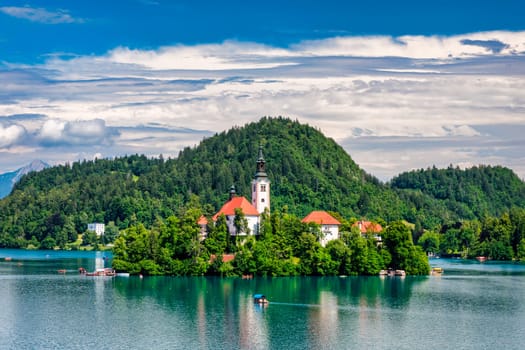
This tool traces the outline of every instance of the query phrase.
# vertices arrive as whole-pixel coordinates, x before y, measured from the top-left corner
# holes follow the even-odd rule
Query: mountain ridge
[[[28,174],[29,172],[36,171],[40,171],[50,166],[48,164],[40,160],[33,160],[32,162],[14,171],[0,174],[0,199],[1,199],[9,195],[9,194],[15,185],[20,179],[24,175]]]

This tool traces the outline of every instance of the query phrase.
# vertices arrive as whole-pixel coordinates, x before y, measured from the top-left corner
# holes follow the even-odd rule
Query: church
[[[263,154],[262,146],[260,146],[258,157],[256,164],[256,172],[252,184],[252,193],[251,202],[244,197],[237,196],[234,185],[230,190],[229,199],[213,217],[215,223],[220,215],[225,215],[228,227],[229,234],[239,236],[255,235],[259,234],[260,216],[264,211],[270,212],[270,183],[266,171],[266,163]],[[247,230],[238,233],[234,222],[236,209],[241,209],[247,221]],[[201,218],[198,224],[205,225],[205,219]]]
[[[241,236],[258,235],[259,233],[261,214],[266,211],[270,214],[270,181],[266,172],[266,163],[263,154],[262,146],[260,146],[258,156],[256,163],[256,172],[251,184],[251,192],[252,190],[251,202],[244,197],[237,195],[234,186],[231,187],[228,199],[216,214],[211,218],[215,224],[220,215],[225,215],[229,233],[233,236]],[[313,211],[301,221],[305,223],[315,223],[319,225],[322,233],[320,240],[321,246],[326,246],[328,241],[339,238],[339,226],[342,224],[325,211]],[[236,210],[241,209],[247,224],[244,230],[237,232],[237,228],[235,224]],[[201,228],[200,239],[205,239],[207,232],[207,226],[208,222],[203,215],[198,222]]]

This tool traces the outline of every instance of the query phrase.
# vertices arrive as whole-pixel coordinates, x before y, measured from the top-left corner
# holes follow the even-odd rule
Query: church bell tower
[[[256,172],[254,178],[252,182],[252,204],[257,210],[261,215],[267,207],[269,213],[270,211],[270,182],[267,175],[265,168],[265,162],[262,149],[262,146],[259,146],[259,150],[258,159],[256,163]]]

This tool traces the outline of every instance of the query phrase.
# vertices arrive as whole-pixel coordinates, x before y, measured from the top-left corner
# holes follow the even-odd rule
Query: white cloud
[[[162,70],[178,69],[187,70],[207,70],[211,71],[216,70],[240,69],[270,68],[292,63],[288,62],[272,62],[271,58],[290,56],[290,52],[284,49],[279,49],[259,44],[249,43],[243,43],[232,41],[227,41],[221,44],[212,44],[193,46],[180,45],[169,47],[163,47],[157,50],[140,50],[123,47],[116,48],[108,53],[107,60],[112,63],[138,65],[147,69]]]
[[[441,36],[404,36],[396,37],[386,36],[338,37],[300,42],[287,48],[279,48],[256,43],[228,41],[218,44],[183,45],[167,46],[152,50],[131,49],[126,47],[118,47],[99,57],[80,57],[64,61],[59,58],[50,60],[49,64],[55,64],[54,68],[64,71],[63,65],[71,65],[82,70],[102,73],[108,76],[122,72],[149,70],[207,71],[211,73],[224,70],[242,70],[265,69],[298,65],[302,60],[320,57],[353,57],[360,58],[400,57],[414,59],[439,60],[432,63],[449,62],[453,59],[483,56],[505,56],[525,53],[525,32],[511,32],[497,31],[466,34],[447,37]],[[433,67],[422,69],[417,66],[412,66],[404,72],[437,72]],[[495,51],[489,48],[499,43],[501,47]],[[386,70],[399,68],[382,67]]]
[[[57,142],[61,140],[65,128],[66,122],[52,119],[46,121],[40,130],[39,135],[40,139],[46,142]]]
[[[23,19],[29,20],[29,21],[47,24],[79,23],[84,21],[81,19],[75,18],[70,15],[68,11],[60,9],[53,12],[47,10],[43,8],[35,8],[27,6],[21,7],[7,6],[5,7],[0,7],[0,11],[10,16]]]
[[[44,122],[38,133],[38,138],[41,143],[46,146],[61,145],[106,145],[112,143],[113,137],[117,136],[118,132],[108,129],[105,124],[104,120],[100,119],[73,121],[67,121],[51,119]]]
[[[445,37],[443,36],[408,36],[393,37],[389,36],[359,37],[339,37],[301,42],[293,47],[295,51],[314,56],[342,56],[365,57],[401,57],[419,59],[444,59],[462,57],[469,57],[494,54],[494,52],[482,46],[465,44],[465,40],[478,41],[497,41],[504,44],[504,48],[501,49],[500,54],[512,54],[525,52],[524,32],[514,32],[496,31],[494,32],[483,32]]]
[[[5,148],[13,146],[17,144],[24,137],[26,132],[24,127],[17,125],[9,125],[5,126],[0,123],[0,148]]]
[[[34,67],[11,65],[7,71],[0,71],[0,115],[40,114],[48,118],[15,121],[36,138],[35,144],[52,149],[68,145],[76,149],[70,154],[82,154],[90,158],[97,150],[87,149],[96,145],[104,145],[104,156],[134,152],[175,157],[181,147],[197,144],[204,136],[255,120],[265,115],[290,117],[320,128],[327,135],[344,144],[351,156],[373,174],[385,179],[411,167],[428,167],[434,162],[447,166],[450,162],[502,164],[510,166],[524,176],[523,160],[512,146],[498,146],[510,139],[508,126],[525,125],[525,32],[487,32],[444,37],[405,36],[397,38],[385,37],[342,37],[299,43],[288,48],[277,48],[261,44],[230,41],[218,44],[164,47],[154,50],[136,50],[120,47],[104,55],[63,59],[54,56],[42,66]],[[383,144],[384,148],[376,150],[369,140]],[[496,135],[489,132],[497,122],[500,133]],[[467,146],[452,141],[459,139],[470,140]],[[180,132],[185,126],[198,131],[189,133]],[[162,125],[161,129],[146,128],[142,125]],[[484,142],[489,133],[493,142]]]

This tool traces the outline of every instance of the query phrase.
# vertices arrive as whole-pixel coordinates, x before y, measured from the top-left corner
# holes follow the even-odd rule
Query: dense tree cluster
[[[421,248],[413,244],[410,229],[402,222],[393,222],[384,233],[385,245],[379,244],[372,235],[364,237],[356,228],[351,228],[350,222],[343,219],[341,239],[332,240],[323,248],[319,242],[321,232],[318,225],[302,223],[298,217],[285,211],[276,211],[270,216],[264,213],[261,226],[261,234],[257,236],[240,237],[232,236],[228,233],[224,216],[219,217],[216,224],[209,227],[209,236],[203,241],[199,240],[200,227],[196,223],[203,210],[192,208],[185,211],[180,217],[172,216],[148,229],[141,224],[131,226],[120,235],[115,242],[114,253],[114,265],[116,269],[136,274],[155,275],[201,275],[208,274],[226,276],[254,275],[273,276],[308,275],[377,275],[380,270],[388,268],[404,269],[410,274],[428,274],[430,268],[425,254]],[[234,254],[235,258],[231,261],[223,261],[224,254]]]
[[[499,216],[513,207],[525,208],[525,183],[516,176],[510,169],[497,166],[479,166],[463,170],[455,167],[450,166],[446,169],[439,169],[435,167],[402,173],[391,180],[390,187],[397,189],[399,194],[412,207],[405,219],[413,223],[417,223],[426,228],[436,229],[444,223],[461,220],[481,219],[487,216]]]
[[[425,231],[419,239],[418,244],[428,253],[446,256],[454,255],[469,258],[481,256],[496,260],[509,260],[513,259],[525,261],[525,209],[516,208],[516,207],[498,217],[484,217],[479,220],[467,220],[442,226],[440,232],[430,231]]]

